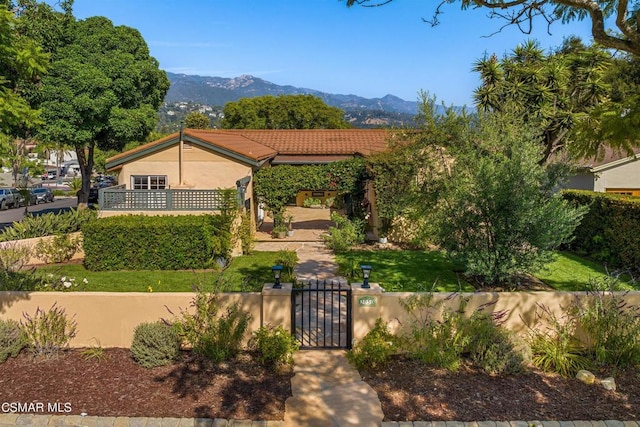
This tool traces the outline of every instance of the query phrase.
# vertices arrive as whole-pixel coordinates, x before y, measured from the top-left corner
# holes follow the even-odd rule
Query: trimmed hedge
[[[119,270],[174,270],[207,268],[213,265],[215,258],[228,256],[231,249],[231,229],[232,217],[228,215],[147,216],[141,215],[131,215],[105,218],[88,223],[82,228],[85,257],[84,263],[86,268],[92,271]]]
[[[614,267],[640,271],[640,199],[626,196],[586,191],[568,190],[563,192],[563,197],[571,203],[589,206],[589,210],[574,233],[575,239],[570,243],[569,247],[572,251],[589,256],[598,261],[606,263]]]

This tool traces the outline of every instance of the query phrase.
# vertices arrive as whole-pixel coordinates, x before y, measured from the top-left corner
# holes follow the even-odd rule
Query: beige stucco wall
[[[594,191],[600,192],[604,192],[608,189],[640,189],[640,158],[632,161],[616,166],[605,169],[597,172],[595,178],[594,187]]]
[[[126,189],[130,189],[131,175],[166,175],[169,188],[211,189],[224,188],[236,188],[236,181],[247,176],[252,176],[252,167],[230,158],[204,149],[196,145],[183,149],[183,186],[180,185],[179,156],[179,148],[177,144],[164,150],[159,151],[132,162],[124,164],[118,174],[118,183],[126,185]]]
[[[134,293],[88,292],[0,292],[0,318],[7,319],[24,320],[23,313],[34,314],[38,308],[45,310],[51,308],[54,304],[65,309],[67,314],[74,317],[78,324],[77,335],[71,343],[72,347],[94,346],[98,343],[103,347],[130,347],[134,329],[140,323],[174,318],[170,311],[179,316],[181,308],[192,310],[191,304],[194,293]],[[221,295],[221,302],[225,304],[239,301],[241,309],[253,314],[246,338],[248,340],[251,332],[259,328],[262,322],[261,306],[262,298],[260,293],[230,293]]]
[[[479,292],[460,295],[470,298],[466,312],[471,313],[477,308],[486,304],[485,312],[498,312],[505,311],[504,322],[505,327],[519,334],[525,334],[528,326],[533,326],[535,322],[536,310],[539,304],[546,306],[559,317],[563,314],[562,308],[567,307],[576,296],[585,296],[585,293],[558,292]],[[400,301],[415,294],[409,293],[384,292],[377,284],[372,284],[370,289],[362,289],[359,284],[353,284],[353,338],[356,342],[362,339],[374,324],[378,317],[382,318],[389,326],[392,332],[398,332],[411,324],[411,318],[401,306]],[[434,295],[435,300],[446,300],[444,306],[458,309],[460,300],[457,298],[449,299],[452,294],[443,293]],[[631,305],[640,306],[640,292],[619,293]],[[374,306],[360,306],[358,300],[364,296],[374,297],[376,302]]]

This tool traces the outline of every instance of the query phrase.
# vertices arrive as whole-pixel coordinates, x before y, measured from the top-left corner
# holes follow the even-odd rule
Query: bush
[[[76,336],[77,324],[75,320],[68,318],[64,309],[59,307],[55,304],[47,311],[43,311],[38,307],[35,314],[31,317],[28,313],[23,313],[24,319],[20,324],[25,333],[28,344],[34,355],[49,358],[57,356],[60,351],[67,348],[71,339]]]
[[[27,215],[19,222],[15,222],[0,234],[0,241],[7,241],[41,237],[57,234],[65,234],[80,231],[83,225],[92,221],[97,217],[97,212],[87,209],[79,210],[71,209],[69,211],[57,214],[51,212],[40,215]]]
[[[576,319],[565,315],[559,319],[547,306],[539,305],[536,311],[537,321],[549,326],[530,329],[528,340],[532,351],[532,363],[539,368],[546,372],[554,372],[566,377],[573,377],[579,370],[589,368],[589,360],[584,356],[583,348],[575,335],[576,329]]]
[[[291,250],[282,250],[277,252],[276,264],[282,266],[283,270],[281,280],[284,282],[291,282],[295,281],[294,269],[298,261],[298,257],[296,252]]]
[[[41,239],[36,246],[35,249],[36,256],[44,261],[48,264],[53,263],[59,263],[69,261],[76,253],[80,248],[80,238],[78,237],[73,238],[68,234],[61,234],[49,239]]]
[[[289,364],[293,364],[293,353],[299,349],[299,345],[294,336],[293,336],[281,326],[275,327],[262,326],[258,330],[254,332],[250,344],[251,347],[259,353],[259,359],[261,363],[271,366],[276,366]]]
[[[498,324],[505,312],[499,312],[492,315],[477,310],[466,323],[465,332],[470,338],[464,351],[474,364],[488,373],[497,374],[505,373],[510,374],[519,373],[525,370],[523,350],[517,346],[515,335]]]
[[[176,360],[179,354],[181,342],[179,335],[175,329],[161,321],[151,323],[143,323],[136,326],[131,347],[132,358],[139,364],[146,368],[150,368],[167,365]]]
[[[22,349],[27,346],[26,336],[20,327],[19,323],[13,320],[4,320],[0,319],[0,363],[5,362],[8,358],[17,356]]]
[[[628,305],[622,298],[606,288],[612,286],[611,279],[606,278],[591,283],[592,288],[584,298],[575,298],[573,303],[569,310],[570,315],[578,321],[579,325],[578,338],[582,341],[587,355],[597,366],[607,366],[623,368],[640,364],[640,307]]]
[[[336,253],[344,252],[348,250],[353,246],[364,242],[364,222],[361,220],[350,220],[346,217],[335,212],[331,214],[331,219],[336,225],[329,228],[329,235],[323,235],[326,245]]]
[[[563,198],[575,205],[588,207],[588,211],[574,233],[575,238],[568,247],[572,250],[613,266],[640,272],[640,227],[640,199],[623,196],[585,191],[567,190],[562,193]]]
[[[389,330],[387,326],[381,318],[377,318],[374,326],[365,336],[362,340],[355,345],[353,349],[347,352],[347,357],[350,362],[355,365],[357,369],[361,370],[374,369],[385,364],[392,355],[396,354],[398,347],[398,340]]]
[[[231,304],[223,310],[217,293],[198,290],[191,304],[194,309],[193,314],[185,310],[181,310],[181,316],[173,323],[179,335],[193,350],[195,354],[217,363],[234,357],[239,351],[252,315],[241,310],[238,303]]]
[[[83,245],[85,253],[85,267],[93,271],[116,270],[167,270],[200,269],[210,267],[218,257],[226,258],[230,252],[232,218],[227,215],[205,215],[161,216],[153,217],[141,215],[131,215],[98,219],[83,227]]]

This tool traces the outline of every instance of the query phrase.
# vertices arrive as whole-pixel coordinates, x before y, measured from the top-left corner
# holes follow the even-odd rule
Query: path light
[[[276,265],[271,268],[271,269],[274,275],[275,280],[273,288],[278,289],[282,288],[281,282],[280,281],[281,277],[281,273],[283,268],[281,265]]]
[[[361,265],[360,268],[362,269],[363,279],[363,283],[361,287],[364,288],[370,288],[369,282],[370,274],[372,270],[372,266],[368,265]]]

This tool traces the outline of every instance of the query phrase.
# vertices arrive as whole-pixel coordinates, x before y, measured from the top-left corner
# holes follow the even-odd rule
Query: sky
[[[447,105],[472,105],[473,90],[479,85],[477,73],[472,72],[473,63],[487,54],[496,54],[500,57],[528,39],[536,39],[545,50],[559,47],[566,36],[575,34],[590,42],[589,21],[566,24],[554,23],[549,36],[545,22],[537,22],[533,34],[525,35],[515,28],[507,28],[496,34],[504,22],[488,19],[486,10],[461,11],[458,3],[446,6],[439,26],[433,27],[423,22],[422,18],[431,19],[437,0],[396,0],[383,7],[366,8],[355,6],[347,9],[344,0],[74,0],[74,15],[79,19],[95,16],[106,16],[116,25],[125,25],[139,30],[162,69],[169,72],[230,78],[248,74],[281,85],[289,85],[336,94],[352,94],[368,98],[376,98],[391,94],[410,101],[417,101],[420,91],[428,92]]]

